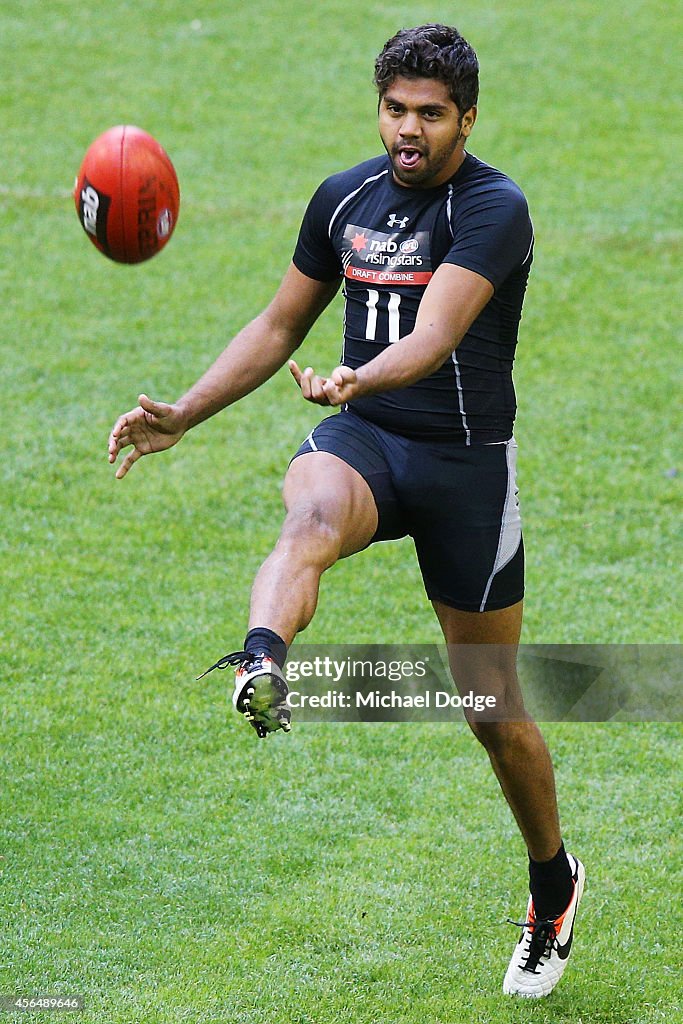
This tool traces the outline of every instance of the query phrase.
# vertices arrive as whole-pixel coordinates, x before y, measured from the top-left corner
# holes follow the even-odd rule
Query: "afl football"
[[[128,264],[140,263],[156,255],[168,242],[176,225],[179,211],[179,185],[173,164],[164,149],[151,135],[136,126],[124,125],[111,128],[96,139],[87,150],[75,183],[74,198],[78,217],[91,242],[105,255],[116,262]]]

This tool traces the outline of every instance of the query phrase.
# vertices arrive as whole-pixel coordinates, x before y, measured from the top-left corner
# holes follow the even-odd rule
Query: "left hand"
[[[290,371],[300,388],[303,397],[310,402],[325,406],[339,406],[351,400],[358,394],[358,384],[356,372],[347,366],[342,365],[333,370],[329,377],[325,378],[318,375],[309,367],[302,371],[294,360],[290,360],[288,364]]]

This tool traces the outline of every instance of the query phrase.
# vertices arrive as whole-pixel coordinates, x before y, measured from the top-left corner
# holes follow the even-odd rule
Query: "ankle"
[[[266,627],[256,627],[249,630],[246,636],[244,644],[244,650],[251,654],[267,654],[282,670],[287,656],[287,644],[278,634]]]
[[[562,842],[559,849],[552,858],[544,861],[536,861],[529,856],[529,867],[530,889],[534,904],[536,919],[557,918],[565,911],[572,897],[573,885],[572,870]]]

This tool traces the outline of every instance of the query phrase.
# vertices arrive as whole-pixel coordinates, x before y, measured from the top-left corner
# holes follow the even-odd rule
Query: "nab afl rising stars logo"
[[[419,231],[400,242],[397,233],[386,233],[347,223],[343,238],[344,250],[342,255],[345,277],[362,283],[416,286],[425,286],[431,278],[432,270],[429,243],[429,232]],[[393,214],[389,218],[388,224],[395,220],[397,225],[407,223],[408,217],[400,219]]]

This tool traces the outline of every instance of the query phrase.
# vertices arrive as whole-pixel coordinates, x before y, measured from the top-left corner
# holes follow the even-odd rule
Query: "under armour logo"
[[[392,213],[389,218],[387,222],[387,226],[392,227],[397,227],[401,230],[405,228],[408,223],[409,217],[407,216],[403,218],[398,218],[396,214]]]

